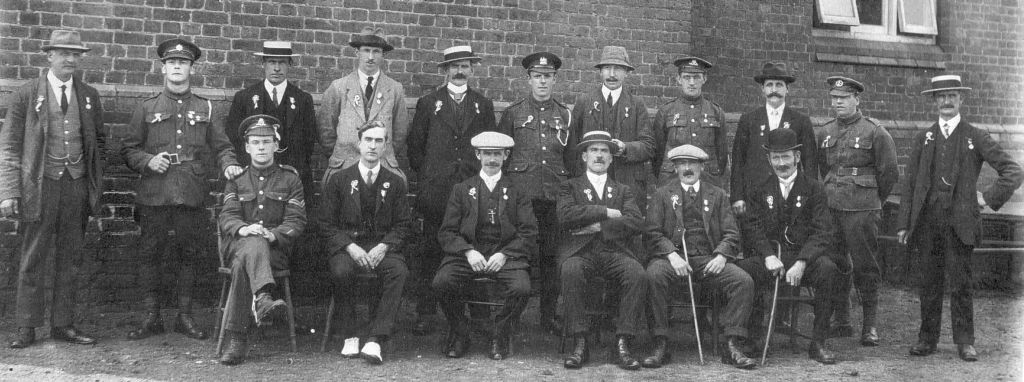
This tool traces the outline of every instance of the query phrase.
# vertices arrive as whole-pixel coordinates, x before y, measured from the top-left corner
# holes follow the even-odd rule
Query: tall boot
[[[159,300],[157,296],[151,296],[145,298],[144,303],[147,313],[141,325],[130,330],[127,334],[127,338],[131,340],[137,340],[149,337],[156,334],[161,334],[165,332],[164,322],[161,318]]]
[[[192,302],[192,291],[195,279],[195,273],[193,265],[182,265],[178,283],[178,302],[179,312],[175,321],[174,331],[185,335],[191,338],[203,340],[208,337],[207,333],[200,329],[193,319],[191,310]]]
[[[627,370],[638,370],[641,366],[639,361],[633,357],[630,347],[630,337],[626,336],[619,336],[617,341],[615,363],[621,368]]]
[[[659,336],[655,338],[655,344],[654,349],[651,355],[643,360],[642,367],[647,368],[658,368],[664,365],[670,360],[671,356],[667,349],[668,339],[664,336]]]
[[[589,351],[586,334],[581,333],[574,336],[574,349],[572,353],[564,359],[563,366],[568,369],[579,369],[589,360]]]

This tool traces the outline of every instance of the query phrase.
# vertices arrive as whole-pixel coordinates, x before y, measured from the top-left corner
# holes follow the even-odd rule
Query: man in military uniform
[[[142,175],[136,186],[136,216],[141,227],[140,249],[141,264],[139,278],[144,288],[146,316],[142,324],[128,332],[128,339],[142,339],[165,331],[160,312],[160,263],[167,248],[172,246],[179,272],[177,279],[177,294],[179,311],[174,327],[175,331],[197,339],[205,339],[208,335],[196,325],[191,315],[192,291],[196,276],[196,264],[202,256],[208,212],[202,206],[208,195],[205,162],[211,154],[215,157],[220,170],[217,174],[228,179],[236,178],[243,170],[238,164],[223,127],[212,118],[212,105],[210,101],[191,92],[189,78],[194,69],[193,63],[201,57],[200,48],[188,41],[176,38],[162,42],[156,49],[162,63],[165,84],[163,91],[143,101],[136,109],[131,117],[121,151],[129,168]],[[172,238],[168,233],[172,230],[176,233]]]
[[[879,121],[862,115],[858,107],[864,87],[860,82],[844,77],[835,76],[827,78],[832,107],[837,117],[825,125],[819,135],[818,146],[824,159],[819,168],[824,180],[826,193],[834,225],[839,232],[837,250],[840,258],[849,256],[852,267],[852,278],[860,294],[863,311],[862,331],[860,341],[863,346],[877,346],[880,340],[876,328],[876,321],[878,297],[877,290],[880,279],[880,268],[876,260],[878,253],[877,238],[882,205],[899,178],[893,139]],[[849,322],[849,307],[844,303],[836,308],[836,333],[848,336],[853,334]],[[840,298],[848,296],[850,282],[846,281]],[[838,264],[842,270],[845,265],[842,261]]]
[[[273,311],[285,306],[285,302],[271,296],[277,287],[271,273],[277,269],[288,269],[289,251],[306,226],[306,216],[303,186],[296,168],[275,162],[275,153],[279,148],[280,121],[273,116],[257,114],[249,117],[241,122],[238,135],[246,139],[246,151],[251,163],[238,178],[228,181],[224,193],[224,204],[218,219],[218,228],[223,236],[223,247],[226,251],[232,274],[232,280],[227,302],[224,323],[229,339],[227,349],[219,360],[224,365],[235,365],[243,362],[247,348],[247,331],[252,318],[248,313],[251,305],[257,324]]]
[[[555,84],[557,71],[561,65],[561,60],[555,55],[546,51],[527,55],[522,61],[522,66],[526,69],[531,95],[510,105],[504,112],[498,126],[498,131],[513,137],[516,144],[511,153],[510,164],[506,166],[510,180],[520,186],[532,202],[539,229],[539,255],[535,264],[542,283],[541,287],[540,316],[542,326],[552,334],[561,332],[555,317],[555,312],[558,295],[557,263],[555,259],[557,248],[557,232],[558,220],[555,209],[559,183],[567,179],[575,165],[573,153],[576,137],[570,130],[572,121],[570,110],[562,103],[552,97],[552,90]]]
[[[262,52],[252,53],[261,59],[265,75],[264,80],[235,93],[226,122],[227,134],[233,145],[239,163],[249,163],[245,139],[241,134],[245,132],[235,130],[242,120],[252,115],[263,114],[274,116],[281,123],[278,133],[280,134],[279,149],[275,162],[293,167],[298,170],[306,196],[313,196],[311,160],[312,152],[318,133],[312,96],[287,79],[288,73],[299,55],[293,53],[292,43],[283,41],[264,41]]]
[[[95,340],[74,327],[75,286],[88,216],[100,214],[99,199],[103,192],[102,177],[106,153],[102,109],[98,92],[74,74],[83,53],[91,49],[83,45],[78,31],[53,30],[49,43],[41,47],[51,67],[39,79],[28,81],[12,93],[6,121],[0,131],[0,217],[19,219],[19,235],[22,241],[14,319],[19,331],[10,344],[10,348],[23,348],[35,343],[35,328],[44,325],[46,270],[49,256],[54,258],[53,277],[53,298],[51,308],[51,337],[76,344],[94,344]],[[50,243],[54,243],[54,253],[50,254]]]
[[[480,170],[480,164],[470,144],[471,138],[484,131],[496,130],[493,102],[467,85],[473,74],[473,66],[481,60],[473,52],[469,45],[452,47],[444,50],[444,59],[438,65],[446,72],[446,85],[420,98],[417,102],[407,141],[410,166],[418,175],[419,185],[415,206],[424,219],[422,243],[418,256],[418,273],[420,285],[418,289],[417,320],[412,332],[422,335],[430,331],[429,321],[424,318],[436,312],[437,301],[430,284],[444,255],[437,239],[437,233],[445,214],[446,202],[453,186],[476,175]]]
[[[922,283],[920,291],[920,308],[921,324],[917,342],[910,350],[910,355],[925,356],[934,353],[940,336],[943,298],[947,273],[951,292],[950,304],[953,339],[961,359],[965,361],[976,361],[978,357],[974,344],[971,255],[981,238],[979,208],[987,205],[997,211],[1022,183],[1022,167],[988,132],[962,119],[960,108],[964,95],[971,88],[963,86],[959,75],[941,75],[931,79],[931,88],[921,93],[931,96],[939,112],[937,123],[916,135],[901,192],[901,206],[897,222],[897,236],[899,243],[918,247],[921,257],[919,270]],[[985,192],[977,191],[977,180],[983,162],[989,164],[998,175]]]
[[[677,81],[682,87],[683,95],[661,106],[656,114],[652,130],[655,140],[655,152],[652,158],[653,170],[661,185],[670,183],[677,179],[673,174],[675,169],[671,161],[665,162],[665,154],[667,149],[689,144],[699,147],[709,154],[709,159],[703,179],[721,187],[724,183],[724,179],[720,179],[726,169],[728,157],[726,122],[724,111],[719,106],[702,95],[702,87],[706,80],[706,71],[712,67],[711,63],[698,57],[689,56],[678,59],[673,63],[678,67]]]
[[[495,132],[484,132],[474,136],[471,142],[482,167],[478,175],[456,185],[449,196],[443,225],[436,237],[447,254],[433,281],[433,288],[440,293],[443,309],[449,324],[449,331],[445,352],[447,357],[460,358],[467,352],[470,336],[462,302],[468,293],[471,279],[478,277],[495,278],[504,288],[505,303],[496,317],[496,332],[491,334],[489,357],[496,360],[508,358],[513,327],[526,307],[531,290],[528,270],[530,258],[536,253],[537,222],[532,212],[532,202],[518,186],[502,175],[502,166],[515,142],[510,136]]]

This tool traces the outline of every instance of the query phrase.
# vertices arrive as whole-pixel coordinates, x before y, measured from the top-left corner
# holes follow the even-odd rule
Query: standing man
[[[932,96],[940,115],[937,123],[916,135],[901,192],[902,201],[897,222],[897,237],[900,244],[916,246],[920,251],[921,299],[921,325],[917,342],[910,350],[911,355],[926,356],[935,352],[940,335],[943,297],[947,273],[951,286],[951,316],[953,336],[960,358],[966,361],[976,361],[978,357],[974,344],[971,256],[973,250],[981,241],[981,222],[979,210],[986,205],[997,211],[1021,184],[1024,175],[1020,165],[984,130],[973,126],[960,116],[960,106],[969,87],[964,87],[959,75],[942,75],[931,78],[931,88],[921,93]],[[996,171],[998,177],[984,193],[976,190],[978,175],[984,161]]]
[[[652,129],[655,140],[655,153],[652,159],[653,170],[662,186],[675,180],[673,163],[664,161],[666,149],[689,144],[696,146],[710,154],[704,179],[720,187],[725,179],[719,179],[726,169],[728,158],[727,136],[725,114],[721,107],[702,96],[702,87],[706,80],[706,72],[713,66],[709,61],[696,57],[690,56],[675,60],[674,64],[678,69],[677,81],[682,87],[683,95],[660,107],[655,117]]]
[[[449,358],[461,358],[468,350],[470,333],[463,300],[467,294],[470,280],[477,277],[494,278],[504,286],[505,302],[496,318],[497,332],[493,333],[488,356],[496,361],[508,358],[513,327],[526,307],[531,290],[528,270],[530,257],[536,253],[537,222],[532,212],[531,200],[523,195],[521,190],[506,177],[502,176],[501,168],[515,142],[509,136],[494,132],[485,132],[474,136],[471,142],[483,167],[478,175],[456,185],[449,198],[443,226],[436,237],[447,254],[433,281],[433,288],[441,294],[442,307],[449,324],[449,331],[445,352]]]
[[[819,169],[823,179],[834,226],[839,232],[837,250],[840,258],[849,256],[852,267],[852,278],[860,294],[863,311],[862,331],[860,340],[861,346],[877,346],[880,341],[876,328],[878,296],[877,290],[880,279],[880,267],[877,262],[880,213],[883,204],[898,179],[898,172],[893,139],[879,121],[862,115],[858,107],[864,87],[860,82],[844,77],[834,76],[827,79],[832,107],[837,117],[823,127],[818,145],[825,159]],[[851,333],[848,306],[844,302],[836,308],[837,325],[836,332]],[[848,275],[840,298],[848,298],[850,281]],[[845,264],[838,264],[842,270]]]
[[[74,74],[83,53],[91,49],[82,44],[79,32],[66,30],[53,30],[49,44],[41,46],[51,67],[39,79],[29,81],[14,92],[5,123],[0,132],[0,215],[21,221],[18,233],[22,240],[15,313],[18,332],[10,344],[10,348],[25,348],[35,342],[35,328],[44,324],[45,299],[44,292],[50,242],[54,243],[53,300],[51,307],[51,337],[76,344],[94,344],[95,340],[74,328],[74,311],[76,296],[76,279],[88,216],[100,214],[99,201],[102,191],[102,175],[105,159],[103,114],[98,92]]]
[[[634,68],[630,63],[626,48],[619,46],[604,46],[600,62],[594,67],[599,70],[602,82],[601,89],[582,94],[577,100],[573,112],[574,126],[571,130],[579,135],[596,130],[606,131],[613,137],[613,141],[618,147],[615,160],[609,170],[610,176],[616,181],[627,185],[639,195],[646,195],[648,174],[645,164],[653,157],[655,140],[651,133],[646,106],[640,97],[632,94],[623,84]],[[636,198],[640,212],[646,211],[646,196]]]
[[[679,287],[690,274],[695,282],[707,282],[721,291],[726,303],[721,312],[721,321],[727,340],[721,350],[723,363],[742,369],[753,369],[757,363],[745,354],[742,346],[747,337],[747,326],[754,295],[754,283],[749,275],[733,263],[739,252],[739,230],[725,191],[715,185],[702,182],[701,177],[708,156],[701,148],[691,145],[685,145],[669,150],[668,159],[675,165],[676,181],[661,186],[651,200],[644,237],[650,258],[645,269],[651,285],[649,304],[654,319],[652,331],[655,337],[655,348],[652,355],[644,360],[644,367],[658,368],[668,360],[667,341],[669,328],[668,309],[670,289]]]
[[[321,212],[319,216],[320,232],[330,258],[329,265],[335,286],[334,297],[339,304],[340,316],[348,318],[355,307],[354,295],[357,273],[366,272],[376,273],[382,284],[381,297],[370,324],[368,337],[360,350],[360,340],[355,334],[355,327],[347,319],[341,327],[341,332],[346,339],[342,352],[343,357],[361,357],[371,364],[381,364],[383,360],[381,346],[391,335],[401,304],[402,292],[409,273],[404,256],[400,251],[411,230],[411,221],[405,182],[398,174],[384,166],[383,157],[389,146],[388,130],[379,120],[366,123],[358,132],[360,159],[358,163],[338,172],[324,187]]]
[[[496,130],[493,102],[468,86],[469,79],[473,76],[473,65],[481,60],[473,52],[469,45],[452,47],[444,50],[444,60],[437,65],[446,72],[446,85],[418,99],[407,142],[410,167],[418,174],[419,184],[415,207],[424,219],[422,243],[417,257],[419,282],[417,309],[417,319],[412,332],[421,336],[432,331],[426,316],[432,316],[436,311],[437,301],[430,284],[445,254],[437,239],[437,233],[445,214],[446,202],[453,186],[476,175],[480,170],[480,161],[475,156],[470,140],[481,132]]]
[[[242,173],[223,127],[212,119],[212,105],[210,101],[191,92],[189,79],[194,72],[194,63],[202,55],[199,47],[183,39],[175,38],[160,43],[156,51],[162,62],[161,72],[165,75],[163,91],[143,101],[136,109],[131,117],[121,151],[127,166],[142,175],[136,186],[136,217],[141,227],[140,252],[141,260],[139,278],[144,288],[146,315],[142,325],[129,331],[128,338],[134,340],[165,332],[160,312],[160,264],[169,246],[179,270],[177,277],[177,294],[179,311],[174,326],[175,331],[196,339],[205,339],[208,335],[197,326],[191,315],[192,291],[196,276],[196,267],[201,258],[206,237],[204,230],[209,219],[203,204],[209,193],[204,161],[215,155],[219,170],[216,175],[232,180]],[[176,234],[172,237],[168,234],[172,229]]]
[[[356,71],[345,77],[333,81],[323,95],[317,117],[321,145],[330,156],[323,183],[327,183],[328,178],[331,174],[354,165],[360,161],[358,130],[368,122],[379,121],[387,131],[388,140],[381,153],[383,166],[401,177],[405,182],[405,175],[399,168],[396,149],[404,151],[404,141],[407,135],[408,117],[404,99],[404,89],[402,85],[384,74],[381,70],[384,54],[395,48],[386,41],[381,28],[365,27],[360,34],[353,34],[349,45],[356,49]]]
[[[552,91],[557,79],[556,75],[562,61],[555,55],[546,51],[527,55],[521,62],[526,71],[531,94],[526,98],[510,105],[504,112],[498,126],[499,131],[514,138],[516,146],[511,153],[511,162],[507,167],[509,177],[532,201],[534,213],[538,221],[539,233],[539,255],[535,264],[541,280],[540,318],[542,327],[553,335],[562,332],[555,318],[555,312],[558,295],[557,234],[559,221],[556,212],[556,199],[560,182],[568,179],[575,164],[572,153],[577,136],[571,133],[572,118],[569,109],[562,103],[552,98]]]
[[[259,114],[271,115],[281,122],[278,131],[280,138],[276,163],[287,165],[297,170],[302,181],[305,196],[313,197],[311,160],[312,152],[318,132],[312,96],[287,79],[289,69],[295,64],[295,60],[299,55],[293,53],[291,42],[279,41],[264,41],[262,51],[253,54],[261,58],[265,76],[263,81],[235,93],[227,119],[227,134],[233,145],[239,163],[249,163],[245,138],[240,135],[245,132],[234,129],[247,117]]]
[[[218,218],[218,228],[222,233],[232,273],[231,289],[226,306],[225,328],[229,337],[227,349],[219,360],[224,365],[235,365],[243,362],[247,351],[247,334],[252,318],[249,314],[250,305],[257,325],[274,310],[285,306],[285,301],[271,297],[277,288],[272,274],[274,270],[288,269],[290,249],[302,232],[307,222],[303,189],[297,170],[290,166],[276,163],[274,157],[279,148],[280,123],[274,116],[257,114],[249,117],[241,122],[238,135],[246,140],[246,151],[251,163],[238,178],[228,181],[224,193],[224,206]]]

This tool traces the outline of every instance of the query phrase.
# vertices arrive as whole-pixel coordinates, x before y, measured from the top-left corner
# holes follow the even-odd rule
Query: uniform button
[[[264,193],[264,191],[260,190],[259,193],[261,195],[265,194]]]
[[[540,123],[542,124],[546,124],[546,121],[545,120],[541,120]]]
[[[64,121],[65,125],[66,124],[70,122],[67,120]]]
[[[546,137],[546,134],[541,134],[542,138]]]
[[[178,149],[180,149],[183,147],[180,145],[176,145],[177,150]]]
[[[177,114],[177,117],[180,118],[183,116],[181,114]]]
[[[542,107],[541,106],[540,111],[544,111],[545,109],[546,108]]]
[[[695,107],[695,105],[691,105],[689,106],[691,109]]]
[[[177,130],[178,135],[179,134],[182,134],[182,131],[181,130]]]
[[[264,179],[265,181],[265,178],[261,176],[260,178],[259,176],[259,180],[263,181]]]
[[[546,147],[542,147],[542,150],[546,150]]]
[[[182,100],[177,100],[177,104],[178,102],[179,104],[182,103]]]
[[[695,133],[692,134],[693,137],[697,137],[697,134]]]
[[[691,122],[695,122],[695,119],[691,119]]]
[[[65,134],[69,134],[69,131],[65,130],[64,133]]]
[[[542,160],[542,164],[546,164],[546,160]]]
[[[264,222],[265,221],[260,220],[258,223],[262,225]]]
[[[263,209],[265,207],[262,205],[263,204],[259,205],[258,206],[259,209]]]
[[[64,141],[64,144],[67,145],[68,145],[68,141]]]

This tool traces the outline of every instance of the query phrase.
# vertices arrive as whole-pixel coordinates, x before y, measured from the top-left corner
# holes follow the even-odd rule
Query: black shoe
[[[660,336],[655,338],[655,346],[651,355],[643,360],[642,367],[647,368],[658,368],[668,363],[672,355],[667,351],[667,338]]]
[[[619,336],[616,347],[615,362],[620,368],[627,370],[637,370],[641,368],[640,362],[633,357],[630,350],[629,337],[625,336]]]
[[[546,332],[551,335],[558,336],[562,336],[562,325],[556,317],[542,317],[540,321],[541,328]]]
[[[131,340],[137,340],[146,338],[153,335],[165,333],[165,325],[159,312],[152,312],[147,313],[146,317],[140,327],[132,330],[127,333],[127,338]]]
[[[446,344],[445,355],[449,358],[461,358],[467,353],[470,345],[470,340],[467,336],[460,334],[454,329],[450,329]]]
[[[880,339],[876,328],[872,326],[863,328],[862,333],[860,340],[860,344],[863,346],[878,346],[880,342]]]
[[[564,359],[563,366],[567,369],[580,369],[589,359],[589,351],[586,336],[581,334],[576,336],[575,339],[574,349],[572,353]]]
[[[722,348],[722,354],[721,359],[724,364],[732,365],[740,369],[752,369],[756,367],[756,361],[748,357],[742,350],[740,344],[740,339],[737,337],[729,337],[726,344]]]
[[[426,320],[419,316],[416,321],[411,330],[412,333],[417,336],[422,336],[427,335],[433,332],[433,328],[429,320]]]
[[[852,337],[854,332],[851,325],[840,325],[838,326],[832,326],[829,331],[829,338]]]
[[[174,331],[178,333],[183,334],[191,338],[202,340],[208,338],[207,334],[201,330],[195,322],[190,314],[185,314],[179,313],[176,318],[175,323]]]
[[[220,363],[224,365],[237,365],[243,363],[247,350],[247,342],[244,334],[231,332],[229,335],[229,340],[226,349],[219,360]]]
[[[10,342],[9,347],[13,349],[20,349],[25,348],[31,345],[35,342],[35,332],[34,328],[30,327],[19,327],[17,336]]]
[[[811,359],[824,364],[833,364],[837,361],[834,353],[828,350],[823,342],[812,341],[809,346],[808,350],[808,354]]]
[[[494,360],[502,360],[508,358],[510,350],[509,346],[511,341],[510,336],[506,335],[499,335],[491,340],[491,345],[489,355],[490,358]]]
[[[936,352],[937,348],[936,344],[923,341],[919,341],[909,349],[909,355],[920,356],[927,356],[932,354]]]
[[[95,339],[85,335],[71,325],[63,327],[55,327],[51,328],[51,336],[52,338],[75,344],[88,345],[97,343]]]
[[[286,307],[286,303],[280,299],[275,299],[268,293],[263,292],[259,294],[253,301],[252,308],[256,323],[257,326],[262,326],[264,323],[264,319],[280,309]]]
[[[977,352],[973,346],[969,344],[957,344],[958,353],[959,357],[963,360],[969,362],[973,362],[978,360],[978,356]]]

